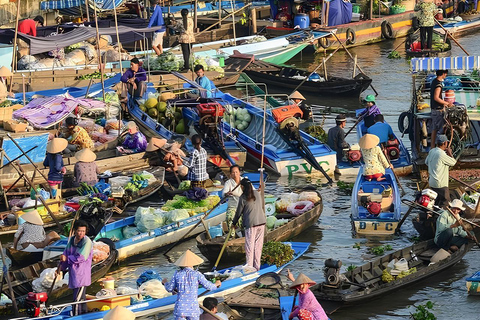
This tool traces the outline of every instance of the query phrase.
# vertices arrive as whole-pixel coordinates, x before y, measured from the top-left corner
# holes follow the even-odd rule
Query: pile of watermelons
[[[159,96],[159,98],[151,97],[146,100],[145,103],[140,105],[139,108],[168,129],[173,131],[179,134],[186,134],[186,128],[181,109],[176,107],[172,107],[167,105],[167,100],[172,98],[172,93],[164,93]]]

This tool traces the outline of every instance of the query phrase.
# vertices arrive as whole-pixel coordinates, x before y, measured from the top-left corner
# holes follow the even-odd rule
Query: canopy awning
[[[42,1],[40,4],[40,10],[58,10],[78,7],[82,6],[83,8],[85,5],[85,0],[53,0],[49,1]],[[88,2],[91,5],[95,4],[98,10],[102,11],[105,10],[113,10],[115,4],[115,7],[119,7],[125,0],[96,0]]]
[[[411,59],[411,68],[412,72],[428,71],[441,70],[476,70],[480,69],[480,56],[463,56],[459,57],[447,57],[439,58],[441,57],[425,58],[415,58]]]

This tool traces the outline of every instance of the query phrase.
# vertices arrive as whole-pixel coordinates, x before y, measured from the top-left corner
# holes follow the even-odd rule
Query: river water
[[[317,282],[322,281],[324,260],[330,258],[341,259],[345,268],[350,265],[360,265],[373,258],[368,252],[368,247],[389,244],[396,250],[412,244],[409,238],[417,234],[408,220],[402,227],[403,235],[390,238],[357,238],[352,236],[350,220],[350,195],[335,187],[321,187],[325,180],[322,176],[283,178],[267,182],[267,191],[273,194],[295,189],[303,185],[315,185],[320,189],[324,202],[324,209],[318,223],[293,240],[313,243],[308,252],[290,267],[294,275],[303,272]],[[465,320],[480,319],[480,298],[467,296],[464,279],[477,271],[480,266],[480,255],[477,249],[467,254],[461,262],[449,269],[426,280],[359,306],[343,309],[333,314],[333,320],[356,319],[408,319],[415,309],[415,305],[434,302],[433,313],[440,319],[448,319],[460,317]],[[393,60],[387,59],[389,52],[404,40],[403,39],[350,49],[351,53],[358,56],[358,63],[366,74],[373,78],[373,85],[378,92],[377,104],[398,135],[397,119],[400,113],[409,109],[411,93],[411,76],[409,70],[409,62],[405,59]],[[131,259],[114,268],[109,274],[116,278],[119,285],[135,286],[135,280],[145,270],[154,269],[164,276],[170,278],[176,267],[168,261],[160,250]],[[351,75],[353,63],[345,52],[339,51],[327,62],[329,75]],[[353,111],[360,106],[356,100],[326,100],[321,98],[309,97],[308,103],[321,106],[342,107]],[[321,56],[314,57],[312,53],[303,53],[289,62],[298,66],[313,69],[321,60]],[[480,35],[471,35],[458,40],[472,54],[477,54],[480,50]],[[193,238],[174,248],[169,255],[175,260],[188,248],[199,254]],[[407,192],[406,198],[412,199],[415,187],[414,177],[405,177],[400,179]],[[325,128],[333,127],[335,114],[325,116]],[[141,205],[158,205],[154,199],[150,198]],[[347,139],[350,144],[355,142],[356,134],[352,133]],[[453,47],[453,55],[462,55],[461,49]],[[354,124],[355,119],[350,116],[347,123],[347,128]],[[353,182],[356,177],[342,177],[341,180]],[[373,93],[370,88],[363,96]],[[404,141],[409,148],[408,138],[404,137]],[[398,51],[404,53],[403,44]],[[233,261],[223,266],[237,264]],[[96,287],[90,289],[91,293],[95,292]],[[352,247],[359,243],[359,249]],[[212,266],[206,265],[205,270]]]

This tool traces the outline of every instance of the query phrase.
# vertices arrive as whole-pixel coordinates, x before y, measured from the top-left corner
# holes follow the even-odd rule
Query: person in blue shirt
[[[152,48],[156,53],[157,55],[161,55],[163,52],[163,39],[166,29],[164,19],[163,20],[162,8],[160,5],[160,0],[152,0],[152,5],[155,5],[153,14],[150,19],[149,23],[148,28],[161,26],[161,28],[155,31],[152,43]]]
[[[384,116],[381,114],[379,114],[375,116],[374,121],[375,121],[374,125],[373,125],[367,129],[367,133],[376,135],[380,139],[380,143],[385,143],[389,140],[395,139],[394,138],[393,130],[389,124],[384,122]]]
[[[204,75],[204,67],[201,65],[196,65],[194,69],[195,74],[196,72],[197,77],[195,80],[195,82],[205,89],[206,94],[205,97],[210,98],[214,97],[213,96],[213,92],[212,91],[213,89],[211,81]]]

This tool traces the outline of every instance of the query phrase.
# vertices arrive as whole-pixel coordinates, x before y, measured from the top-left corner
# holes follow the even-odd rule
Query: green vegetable
[[[382,255],[386,252],[384,251],[388,251],[392,250],[392,249],[391,245],[384,245],[386,246],[381,246],[370,248],[369,252],[376,255]]]
[[[283,265],[288,262],[292,260],[294,256],[294,251],[291,246],[280,242],[272,241],[268,241],[270,242],[265,243],[263,247],[261,259],[262,263],[266,263],[269,265],[276,265],[277,267]]]
[[[399,52],[394,50],[395,51],[390,52],[388,56],[386,57],[389,59],[401,59],[401,56]]]

